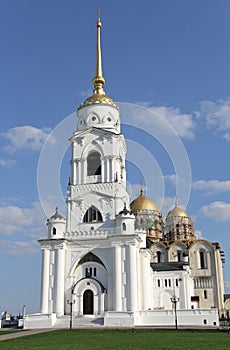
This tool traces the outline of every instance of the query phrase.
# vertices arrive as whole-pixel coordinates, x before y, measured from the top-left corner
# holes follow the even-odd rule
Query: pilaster
[[[122,283],[121,264],[121,246],[117,245],[115,246],[114,247],[114,295],[115,303],[114,307],[115,311],[122,311]]]
[[[50,249],[46,247],[44,249],[42,246],[42,270],[41,289],[41,302],[40,309],[42,314],[44,314],[48,313],[49,303],[49,276],[50,256]]]
[[[55,269],[56,267],[55,274],[55,294],[54,303],[55,311],[57,314],[57,316],[62,316],[64,313],[64,281],[65,261],[65,244],[60,244],[55,251]]]

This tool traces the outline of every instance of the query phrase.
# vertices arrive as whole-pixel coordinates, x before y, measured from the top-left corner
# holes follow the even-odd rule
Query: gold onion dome
[[[175,207],[167,214],[167,218],[174,217],[188,217],[187,213],[183,210],[184,209],[179,208],[178,203],[176,200]]]
[[[79,109],[85,106],[93,104],[98,103],[108,104],[113,106],[118,109],[120,109],[119,108],[114,101],[110,97],[105,94],[104,86],[105,82],[105,78],[103,77],[102,70],[102,64],[101,43],[101,37],[100,33],[102,25],[100,18],[100,11],[98,8],[98,19],[96,23],[97,31],[97,38],[96,59],[96,72],[95,76],[92,80],[94,86],[93,95],[89,97],[80,105],[78,109]]]
[[[140,196],[133,201],[132,202],[130,205],[130,208],[132,212],[142,211],[147,210],[158,211],[158,207],[157,206],[153,201],[146,197],[144,193],[144,189],[141,189],[141,193]]]

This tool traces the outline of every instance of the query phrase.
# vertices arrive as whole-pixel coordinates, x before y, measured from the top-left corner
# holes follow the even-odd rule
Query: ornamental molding
[[[58,242],[54,243],[54,244],[53,248],[57,250],[65,250],[66,248],[66,242]]]
[[[80,146],[84,146],[84,138],[86,137],[77,137],[75,140],[76,144]]]
[[[44,251],[45,250],[49,250],[50,252],[52,248],[51,245],[47,244],[42,244],[41,246],[41,250],[43,250]]]

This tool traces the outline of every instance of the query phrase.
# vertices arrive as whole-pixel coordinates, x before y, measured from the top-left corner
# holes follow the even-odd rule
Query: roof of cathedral
[[[130,205],[131,211],[134,212],[145,210],[159,211],[157,206],[152,200],[145,196],[144,191],[144,190],[142,187],[140,196],[134,200],[132,202]]]
[[[167,218],[172,217],[188,217],[187,213],[182,209],[178,206],[178,202],[176,200],[175,207],[167,214]]]
[[[92,80],[94,86],[93,95],[87,98],[78,108],[79,109],[88,105],[94,104],[97,103],[107,104],[111,105],[116,108],[119,109],[119,108],[114,101],[110,97],[105,94],[104,86],[105,82],[105,78],[103,77],[102,70],[102,64],[101,43],[101,30],[102,24],[100,18],[100,11],[98,8],[98,19],[96,23],[97,31],[97,38],[96,59],[96,72],[95,76]]]

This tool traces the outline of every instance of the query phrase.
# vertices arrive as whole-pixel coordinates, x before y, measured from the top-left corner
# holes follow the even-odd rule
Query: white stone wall
[[[154,271],[153,276],[153,285],[152,302],[151,309],[161,309],[168,310],[173,309],[174,305],[172,303],[171,298],[175,295],[179,299],[177,303],[177,309],[191,309],[192,304],[191,301],[191,297],[193,294],[193,282],[190,273],[189,268],[188,270],[168,271]]]

